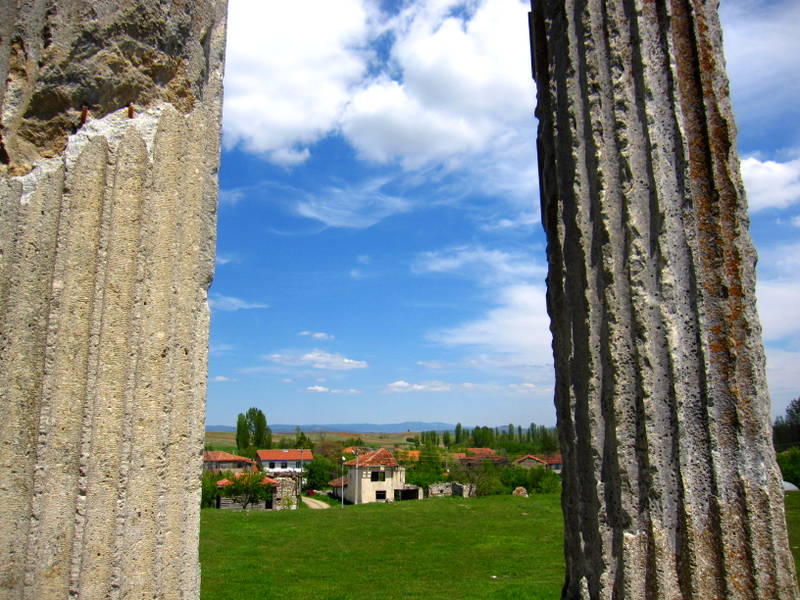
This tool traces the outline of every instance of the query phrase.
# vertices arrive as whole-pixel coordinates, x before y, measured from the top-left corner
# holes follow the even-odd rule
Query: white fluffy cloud
[[[534,153],[535,125],[532,112],[536,96],[530,70],[527,19],[528,4],[522,0],[441,0],[409,3],[397,16],[381,13],[375,0],[344,0],[334,3],[312,3],[307,0],[285,3],[267,3],[251,0],[230,1],[223,126],[225,149],[237,146],[277,164],[291,166],[309,159],[312,144],[327,135],[341,133],[365,160],[402,165],[406,169],[434,168],[449,172],[458,171],[471,181],[468,186],[495,193],[521,205],[535,196],[536,172]],[[322,220],[332,226],[368,226],[339,216],[336,196],[314,199],[300,206],[302,215]],[[374,202],[359,201],[352,207],[369,213],[368,221],[375,221],[410,208],[396,198],[376,196]],[[372,44],[380,39],[380,44],[390,41],[388,62],[381,62]],[[221,201],[232,204],[242,199],[240,193],[222,192]],[[342,190],[348,198],[354,190]]]
[[[482,153],[497,139],[514,132],[521,126],[533,132],[532,108],[534,99],[528,54],[526,4],[515,0],[486,0],[478,5],[467,20],[450,12],[457,3],[414,3],[394,21],[392,29],[396,39],[391,53],[392,71],[401,75],[402,81],[384,72],[355,94],[343,116],[343,132],[365,158],[381,162],[397,159],[407,168],[417,168],[427,163],[451,160],[462,154]]]
[[[274,353],[263,357],[269,361],[288,366],[304,366],[322,370],[343,370],[362,369],[368,367],[368,363],[364,361],[354,360],[337,353],[332,353],[317,349],[304,353]]]
[[[212,382],[233,382],[237,381],[237,379],[228,377],[226,376],[220,376],[222,375],[218,376],[209,377],[209,381]]]
[[[209,299],[209,305],[212,309],[224,311],[233,311],[251,309],[260,309],[269,308],[269,304],[244,300],[236,297],[223,295],[216,293],[211,293]]]
[[[800,203],[800,159],[788,161],[783,163],[769,160],[763,161],[753,157],[748,157],[741,161],[742,174],[748,197],[749,208],[752,213],[767,208],[785,208],[794,204]]]
[[[297,0],[290,2],[264,2],[260,0],[233,0],[229,3],[224,108],[224,144],[227,149],[240,144],[246,151],[261,154],[276,164],[290,165],[302,162],[310,156],[308,146],[336,127],[355,86],[366,75],[370,55],[365,49],[370,32],[369,4],[362,0],[339,0],[332,2]]]

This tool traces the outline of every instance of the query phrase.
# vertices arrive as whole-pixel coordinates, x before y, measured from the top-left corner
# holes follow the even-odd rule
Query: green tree
[[[454,434],[455,439],[454,442],[456,446],[462,445],[463,439],[463,429],[460,422],[456,424]]]
[[[231,472],[217,473],[210,471],[203,471],[201,481],[201,508],[215,508],[217,499],[220,495],[220,491],[217,486],[217,482],[222,479],[228,478],[232,478]]]
[[[294,448],[314,449],[314,445],[312,441],[297,427],[295,431],[295,435]]]
[[[452,444],[452,439],[450,431],[445,430],[442,434],[442,442],[445,447],[450,447]]]
[[[244,414],[240,413],[237,418],[236,441],[237,447],[241,453],[250,446],[250,435],[246,418]]]
[[[232,498],[236,502],[240,503],[245,510],[248,505],[261,501],[265,501],[271,499],[273,494],[273,486],[262,483],[265,478],[264,473],[254,472],[244,472],[231,479],[232,484],[226,487],[222,493],[224,496]]]
[[[271,430],[268,428],[266,418],[264,414],[261,410],[258,410],[254,418],[254,422],[253,445],[259,449],[271,449]]]
[[[307,465],[305,478],[306,482],[304,489],[319,489],[327,487],[329,481],[337,478],[337,464],[328,458],[318,455]]]
[[[773,440],[775,448],[780,451],[792,446],[800,444],[800,396],[790,402],[785,411],[785,416],[778,416],[773,426]]]

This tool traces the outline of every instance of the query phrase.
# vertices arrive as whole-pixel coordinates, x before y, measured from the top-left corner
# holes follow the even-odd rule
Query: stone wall
[[[0,29],[1,124],[0,171],[0,423],[0,597],[6,599],[197,598],[200,589],[197,554],[209,312],[206,293],[213,271],[225,4],[216,0],[189,2],[60,0],[56,2],[3,2]]]
[[[563,599],[797,599],[794,562],[788,547],[780,477],[772,447],[764,355],[755,302],[755,254],[748,232],[748,214],[740,173],[716,1],[678,0],[655,2],[536,0],[531,20],[539,119],[538,150],[543,224],[548,237],[548,300],[556,368],[556,403],[563,458],[563,499],[567,571]]]

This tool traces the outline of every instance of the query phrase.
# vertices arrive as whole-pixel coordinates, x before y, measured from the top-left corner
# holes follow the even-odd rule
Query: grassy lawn
[[[794,556],[797,571],[800,573],[800,492],[790,492],[784,494],[785,500],[785,506],[790,548]]]
[[[317,599],[355,600],[424,598],[435,599],[522,598],[544,600],[559,598],[563,575],[562,522],[558,495],[540,495],[529,499],[497,496],[474,499],[450,498],[355,506],[342,509],[239,513],[209,509],[201,511],[202,600]]]
[[[535,600],[558,599],[563,577],[562,524],[558,495],[539,495],[527,499],[499,496],[471,499],[449,498],[381,505],[348,506],[342,509],[239,513],[210,509],[202,510],[200,554],[202,566],[202,600],[318,599],[354,600],[423,598],[432,599],[525,598]],[[791,548],[800,572],[800,492],[786,494],[786,511]]]

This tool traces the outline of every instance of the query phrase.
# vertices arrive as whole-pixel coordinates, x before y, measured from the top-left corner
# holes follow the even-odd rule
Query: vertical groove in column
[[[538,139],[542,216],[548,239],[548,298],[556,371],[556,401],[564,462],[565,553],[567,562],[563,599],[672,598],[684,600],[798,598],[794,570],[786,538],[780,481],[770,443],[768,400],[754,294],[754,254],[749,237],[715,5],[697,0],[672,0],[666,3],[587,0],[535,0],[531,21],[540,124]]]
[[[2,220],[0,227],[0,308],[2,316],[0,320],[0,440],[0,539],[9,541],[0,545],[0,593],[7,598],[20,598],[27,564],[26,539],[31,523],[31,508],[42,389],[45,341],[47,336],[50,294],[63,184],[63,169],[57,168],[44,174],[34,173],[23,181],[0,181]]]
[[[34,600],[65,598],[69,594],[74,526],[74,520],[65,518],[83,510],[86,490],[79,487],[79,466],[81,455],[81,440],[89,374],[89,358],[93,341],[91,337],[95,312],[95,291],[102,211],[106,181],[107,143],[103,137],[89,142],[80,153],[72,170],[67,174],[57,250],[57,257],[52,285],[54,290],[45,357],[46,373],[44,380],[32,510],[33,524],[28,540],[28,562],[25,597]]]
[[[87,421],[89,437],[85,442],[87,504],[81,552],[76,554],[78,579],[74,584],[85,598],[104,598],[110,593],[113,576],[113,563],[107,559],[113,552],[118,511],[117,504],[123,440],[127,395],[126,391],[131,372],[130,355],[134,343],[133,334],[137,268],[140,240],[141,200],[150,164],[145,143],[135,129],[130,127],[116,152],[114,182],[111,195],[106,262],[103,281],[103,318],[99,335],[98,374]]]

